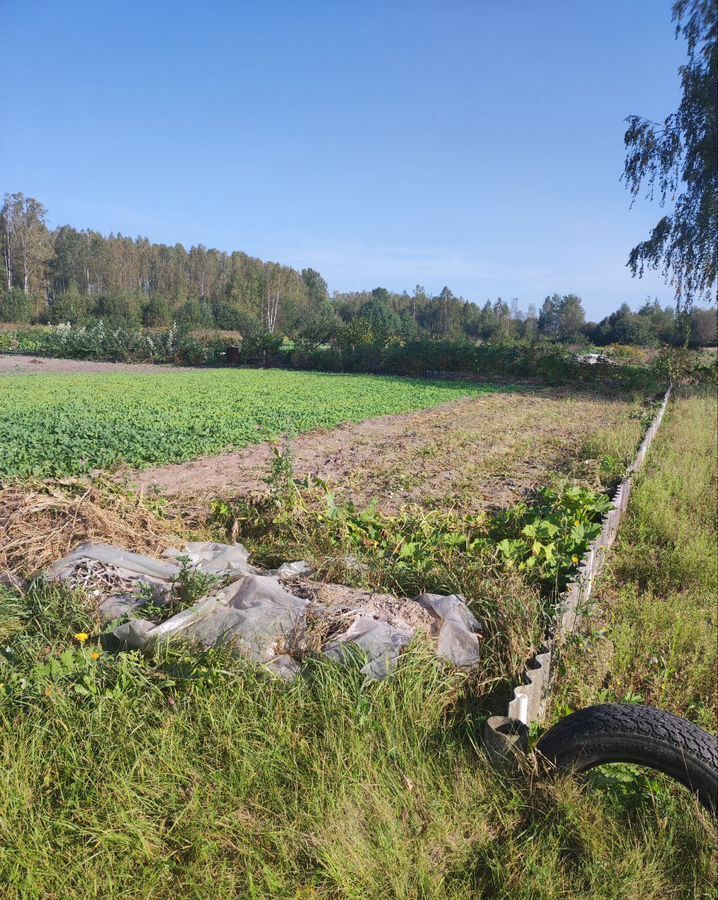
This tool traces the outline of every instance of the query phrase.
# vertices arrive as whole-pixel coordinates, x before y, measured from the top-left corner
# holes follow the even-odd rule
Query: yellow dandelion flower
[[[575,520],[575,526],[580,526],[580,524],[581,524],[579,520]]]
[[[572,562],[573,564],[577,564],[579,563],[579,559],[578,556],[574,555],[573,557],[572,555]]]
[[[80,644],[84,644],[89,638],[89,634],[87,633],[81,632],[74,635],[75,640],[79,642]]]
[[[93,651],[91,654],[91,659],[94,660],[98,660],[102,655],[102,651]]]

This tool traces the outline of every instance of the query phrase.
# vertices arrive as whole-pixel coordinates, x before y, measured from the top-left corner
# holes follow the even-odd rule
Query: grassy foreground
[[[2,592],[0,640],[7,662],[0,667],[0,896],[15,897],[520,897],[651,898],[712,896],[716,831],[685,791],[663,790],[644,798],[569,781],[554,785],[497,775],[478,748],[484,713],[472,683],[459,674],[447,675],[419,644],[405,658],[394,679],[365,686],[356,669],[310,663],[304,677],[288,687],[218,654],[195,662],[180,655],[148,661],[133,655],[93,657],[92,640],[82,650],[72,635],[98,628],[82,598],[42,589],[22,599]],[[605,617],[582,640],[565,649],[560,701],[563,708],[636,694],[715,729],[711,664],[715,634],[715,401],[691,399],[673,403],[634,497],[614,561],[615,580],[604,588]],[[599,677],[587,663],[598,657],[608,661]],[[43,662],[52,656],[59,660],[54,670]]]

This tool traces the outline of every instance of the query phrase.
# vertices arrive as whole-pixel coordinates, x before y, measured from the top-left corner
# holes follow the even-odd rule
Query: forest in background
[[[44,205],[35,199],[17,193],[5,195],[0,215],[0,322],[84,325],[99,321],[123,326],[159,328],[174,325],[236,331],[245,336],[285,336],[317,346],[331,342],[358,345],[389,339],[412,341],[427,339],[476,342],[544,339],[571,343],[661,345],[716,345],[716,310],[696,308],[684,316],[650,298],[635,312],[626,304],[598,323],[587,322],[581,298],[573,294],[548,296],[539,308],[532,303],[524,313],[517,299],[486,301],[483,305],[455,296],[447,286],[434,297],[418,284],[412,292],[393,293],[380,286],[372,290],[329,294],[325,280],[314,268],[299,270],[274,262],[266,262],[238,251],[229,253],[196,245],[187,250],[181,243],[171,246],[116,234],[106,235],[65,225],[50,230]]]

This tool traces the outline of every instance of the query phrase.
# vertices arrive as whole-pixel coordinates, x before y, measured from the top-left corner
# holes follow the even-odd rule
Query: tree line
[[[538,308],[532,303],[524,313],[515,299],[487,301],[481,305],[457,296],[447,287],[433,297],[419,284],[410,292],[391,292],[381,286],[368,291],[329,294],[324,278],[310,267],[301,271],[273,262],[265,262],[241,252],[228,253],[198,245],[187,250],[182,244],[166,245],[116,234],[106,235],[65,225],[51,230],[47,225],[47,209],[37,200],[18,193],[5,195],[0,214],[1,275],[0,322],[85,325],[99,320],[115,324],[161,328],[175,323],[193,329],[214,328],[239,332],[244,336],[286,336],[312,347],[330,343],[342,346],[363,346],[395,340],[414,341],[427,339],[477,342],[543,339],[569,343],[679,344],[710,345],[716,343],[716,310],[695,309],[683,314],[650,299],[635,313],[625,304],[598,323],[587,322],[582,300],[574,294],[548,296]]]

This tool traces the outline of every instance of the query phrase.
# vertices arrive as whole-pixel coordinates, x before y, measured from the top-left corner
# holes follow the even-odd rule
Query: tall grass
[[[133,654],[91,660],[91,649],[73,651],[88,662],[54,678],[34,671],[34,659],[60,655],[75,628],[93,627],[70,597],[43,592],[43,632],[9,599],[11,663],[23,670],[26,684],[7,684],[0,710],[0,895],[6,897],[432,897],[709,897],[712,874],[710,823],[685,792],[662,795],[630,814],[606,794],[566,781],[556,786],[497,774],[479,750],[481,717],[474,712],[463,676],[447,674],[420,644],[404,656],[395,677],[379,684],[365,685],[356,665],[342,668],[323,662],[308,665],[303,678],[288,686],[219,653],[199,660],[176,653],[147,661]]]
[[[659,792],[637,807],[597,788],[566,779],[557,785],[496,773],[479,750],[486,698],[466,676],[446,670],[419,641],[403,656],[396,674],[382,683],[365,683],[356,664],[340,668],[326,661],[308,663],[302,677],[287,685],[219,652],[200,657],[166,649],[150,660],[131,653],[94,657],[98,624],[83,597],[40,585],[23,598],[0,587],[0,683],[0,897],[305,898],[652,898],[713,896],[715,830],[685,790]],[[646,699],[710,725],[711,645],[715,624],[710,565],[711,491],[715,489],[715,468],[708,459],[716,403],[693,399],[675,403],[656,442],[622,534],[614,585],[601,596],[611,612],[594,626],[593,649],[565,648],[561,701],[565,706],[615,696],[642,691]],[[608,690],[595,671],[596,655],[608,659]],[[73,636],[84,631],[92,636],[83,648]]]
[[[609,576],[597,597],[597,605],[584,633],[564,649],[565,676],[559,703],[573,708],[604,699],[641,699],[691,719],[718,734],[717,677],[718,537],[716,529],[718,470],[716,447],[718,408],[715,396],[695,395],[680,397],[672,403],[649,456],[647,465],[632,495],[628,516],[622,525]]]

